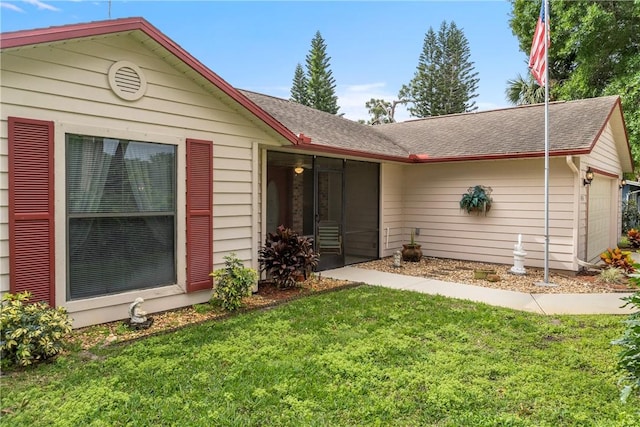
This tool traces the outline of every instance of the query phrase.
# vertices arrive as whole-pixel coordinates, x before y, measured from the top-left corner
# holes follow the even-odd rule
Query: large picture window
[[[176,202],[176,146],[82,135],[66,134],[67,236],[67,293],[69,299],[78,299],[171,284],[176,282],[175,244]]]

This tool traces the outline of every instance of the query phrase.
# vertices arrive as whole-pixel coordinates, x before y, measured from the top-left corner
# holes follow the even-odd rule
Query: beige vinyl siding
[[[615,144],[613,136],[611,124],[607,123],[603,132],[586,160],[588,166],[619,176],[622,174],[622,167]]]
[[[605,246],[614,247],[617,243],[621,228],[621,192],[618,186],[619,179],[622,175],[622,166],[615,142],[611,122],[608,122],[590,154],[583,159],[582,175],[588,167],[613,175],[618,178],[595,174],[598,181],[598,186],[606,186],[610,188],[601,190],[610,193],[609,211],[600,209],[602,215],[607,215],[615,220],[610,222],[608,218],[590,218],[588,222],[593,225],[603,223],[610,223],[609,237]],[[588,224],[586,218],[581,224],[581,235],[590,248],[586,252],[583,248],[582,255],[598,262],[596,254],[600,249],[593,246],[593,236],[590,243],[586,233],[592,234],[588,229]],[[589,211],[585,196],[584,212]],[[604,239],[601,235],[598,240]]]
[[[8,167],[8,142],[7,138],[8,132],[8,126],[6,116],[3,115],[0,125],[0,295],[10,290],[9,277],[9,225],[8,190],[9,186]],[[1,92],[0,96],[4,96]]]
[[[259,151],[254,148],[259,144],[273,144],[266,126],[226,98],[218,98],[219,91],[200,78],[195,81],[190,78],[194,73],[177,70],[131,35],[111,37],[5,51],[2,59],[2,144],[0,151],[0,290],[9,290],[8,236],[7,117],[12,116],[54,121],[56,129],[56,289],[57,303],[65,304],[65,280],[64,213],[64,141],[61,129],[83,129],[100,136],[133,134],[137,139],[163,143],[167,139],[178,145],[178,194],[184,193],[185,139],[190,138],[213,141],[214,181],[213,185],[214,269],[223,265],[225,255],[234,252],[248,265],[256,265],[255,234],[257,212],[253,202],[258,198],[255,165]],[[137,102],[123,101],[112,92],[108,84],[107,73],[113,63],[123,59],[139,66],[146,77],[148,86],[146,95]],[[184,292],[184,236],[178,235],[178,282],[175,287],[146,291],[146,310],[167,309],[206,300],[207,292],[179,296]],[[133,297],[112,297],[96,298],[103,302],[88,304],[78,300],[67,304],[76,320],[75,327],[97,320],[126,318],[126,306]],[[184,231],[184,206],[179,206],[183,197],[178,200],[178,234]],[[145,41],[152,49],[159,46]],[[176,61],[169,56],[166,61]],[[158,51],[164,57],[166,52]]]
[[[404,171],[407,166],[394,164],[383,163],[381,166],[381,205],[380,209],[381,213],[381,227],[380,234],[381,248],[380,255],[384,257],[393,255],[394,252],[402,248],[402,244],[405,243],[406,232],[404,228],[403,205],[403,179]]]
[[[457,163],[406,166],[404,179],[412,185],[405,188],[403,216],[406,229],[420,228],[420,235],[415,237],[426,256],[473,260],[506,264],[513,264],[513,248],[520,233],[527,254],[525,266],[544,266],[544,164],[542,159],[524,160],[484,161]],[[549,223],[551,268],[573,269],[574,216],[573,211],[575,178],[562,158],[552,158],[550,164],[550,204]],[[492,187],[493,206],[487,216],[470,215],[459,209],[459,200],[468,188],[477,185]],[[409,239],[408,230],[405,239]]]

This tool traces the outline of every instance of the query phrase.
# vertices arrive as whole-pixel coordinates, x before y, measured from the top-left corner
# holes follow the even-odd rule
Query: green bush
[[[636,200],[634,198],[630,198],[627,202],[623,202],[622,215],[622,232],[623,234],[632,229],[640,227],[640,214]]]
[[[608,247],[607,251],[600,254],[600,258],[605,264],[605,268],[618,268],[622,270],[627,273],[632,273],[635,271],[634,262],[629,251],[623,251],[619,248],[612,249]]]
[[[313,267],[318,266],[319,256],[313,249],[313,240],[299,235],[294,231],[281,225],[277,229],[275,233],[268,233],[264,246],[259,249],[259,260],[262,271],[266,271],[274,280],[278,287],[283,288],[293,287],[296,283],[295,277],[302,274],[306,280]]]
[[[44,360],[57,354],[63,349],[63,337],[72,330],[71,321],[64,307],[52,308],[43,302],[27,303],[32,295],[28,292],[13,294],[5,294],[2,298],[2,311],[0,315],[0,355],[2,369],[14,365],[27,366],[37,361]]]
[[[257,273],[254,269],[245,267],[239,259],[233,253],[224,257],[225,261],[225,267],[210,274],[214,279],[213,294],[211,298],[212,302],[218,302],[225,310],[232,311],[238,309],[242,304],[242,299],[246,296],[250,295],[250,290],[254,286],[258,279]]]
[[[600,271],[598,279],[600,282],[608,284],[620,284],[624,281],[625,277],[625,273],[622,269],[615,267],[607,268]]]
[[[640,231],[634,228],[633,228],[629,230],[628,229],[626,237],[628,241],[630,246],[636,249],[640,248]]]
[[[636,292],[630,296],[622,299],[626,302],[625,306],[630,305],[638,309],[625,320],[626,328],[622,338],[612,342],[612,344],[622,346],[623,350],[618,354],[618,368],[626,374],[619,380],[624,386],[621,392],[621,400],[625,402],[631,393],[636,393],[640,395],[640,292]]]

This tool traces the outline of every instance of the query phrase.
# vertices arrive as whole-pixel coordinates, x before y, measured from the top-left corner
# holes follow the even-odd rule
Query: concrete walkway
[[[349,266],[322,272],[322,276],[337,279],[346,280],[397,289],[414,291],[418,292],[474,301],[502,307],[548,315],[569,314],[629,314],[633,312],[629,307],[621,308],[624,303],[621,299],[631,293],[570,294],[524,293],[448,282],[432,279],[383,272]]]

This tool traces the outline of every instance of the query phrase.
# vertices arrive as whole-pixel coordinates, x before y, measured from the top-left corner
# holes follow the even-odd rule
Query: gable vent
[[[134,101],[139,99],[145,94],[147,85],[146,79],[140,68],[136,65],[127,61],[120,61],[113,64],[109,70],[108,76],[110,87],[118,97],[128,101]]]

